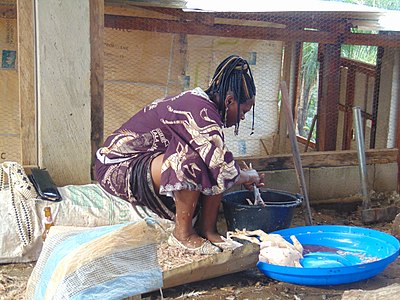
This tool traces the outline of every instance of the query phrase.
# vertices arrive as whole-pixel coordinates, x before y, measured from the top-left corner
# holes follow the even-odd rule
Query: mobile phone
[[[60,194],[56,185],[52,179],[49,173],[46,169],[32,168],[29,176],[37,192],[42,199],[53,201],[61,201],[62,199],[61,194]]]

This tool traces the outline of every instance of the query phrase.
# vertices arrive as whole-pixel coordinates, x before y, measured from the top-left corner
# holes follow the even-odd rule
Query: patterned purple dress
[[[234,160],[232,153],[228,151],[224,142],[221,119],[216,106],[202,89],[196,88],[175,96],[157,100],[146,106],[107,138],[102,148],[97,151],[96,174],[98,181],[103,188],[112,194],[127,200],[134,204],[135,200],[130,187],[132,168],[135,160],[150,153],[164,153],[164,159],[162,167],[160,194],[169,195],[176,190],[196,190],[206,195],[214,195],[222,193],[234,184],[239,174],[239,166]]]

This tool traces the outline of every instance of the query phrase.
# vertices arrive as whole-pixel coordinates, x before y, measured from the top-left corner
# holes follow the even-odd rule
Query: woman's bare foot
[[[223,242],[223,240],[218,232],[214,231],[210,232],[201,232],[200,235],[204,238],[208,240],[213,243],[218,242],[216,243]]]
[[[177,233],[175,230],[173,233],[174,236],[180,243],[189,248],[197,248],[204,244],[205,240],[205,239],[201,237],[195,232],[187,234],[181,233]]]
[[[168,245],[178,247],[187,251],[203,255],[212,255],[221,252],[222,250],[221,248],[213,244],[208,240],[202,238],[195,233],[191,234],[187,237],[181,240],[174,236],[174,233],[169,236],[168,241]]]
[[[201,233],[200,235],[208,240],[214,245],[218,247],[223,251],[228,250],[233,250],[241,246],[242,246],[242,244],[236,241],[231,240],[226,238],[222,236],[216,231],[209,231],[211,232]]]

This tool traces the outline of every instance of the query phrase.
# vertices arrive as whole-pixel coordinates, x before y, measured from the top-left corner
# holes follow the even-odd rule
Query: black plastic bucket
[[[291,222],[296,208],[302,203],[303,197],[299,194],[293,194],[278,190],[267,189],[263,190],[260,190],[261,196],[266,205],[266,207],[251,205],[247,202],[246,198],[253,202],[254,202],[254,194],[252,191],[244,190],[228,193],[223,196],[222,202],[224,214],[226,221],[228,230],[231,231],[247,229],[248,230],[255,230],[260,229],[267,233],[270,232],[290,227]]]

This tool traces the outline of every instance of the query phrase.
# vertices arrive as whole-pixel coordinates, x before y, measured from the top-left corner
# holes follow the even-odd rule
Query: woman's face
[[[227,95],[225,104],[228,110],[227,109],[226,123],[226,127],[230,127],[235,125],[237,121],[238,108],[238,104],[235,100],[233,96],[234,95]],[[255,103],[255,97],[248,99],[245,103],[241,103],[240,106],[240,119],[243,120],[245,119],[245,114],[251,110]]]

